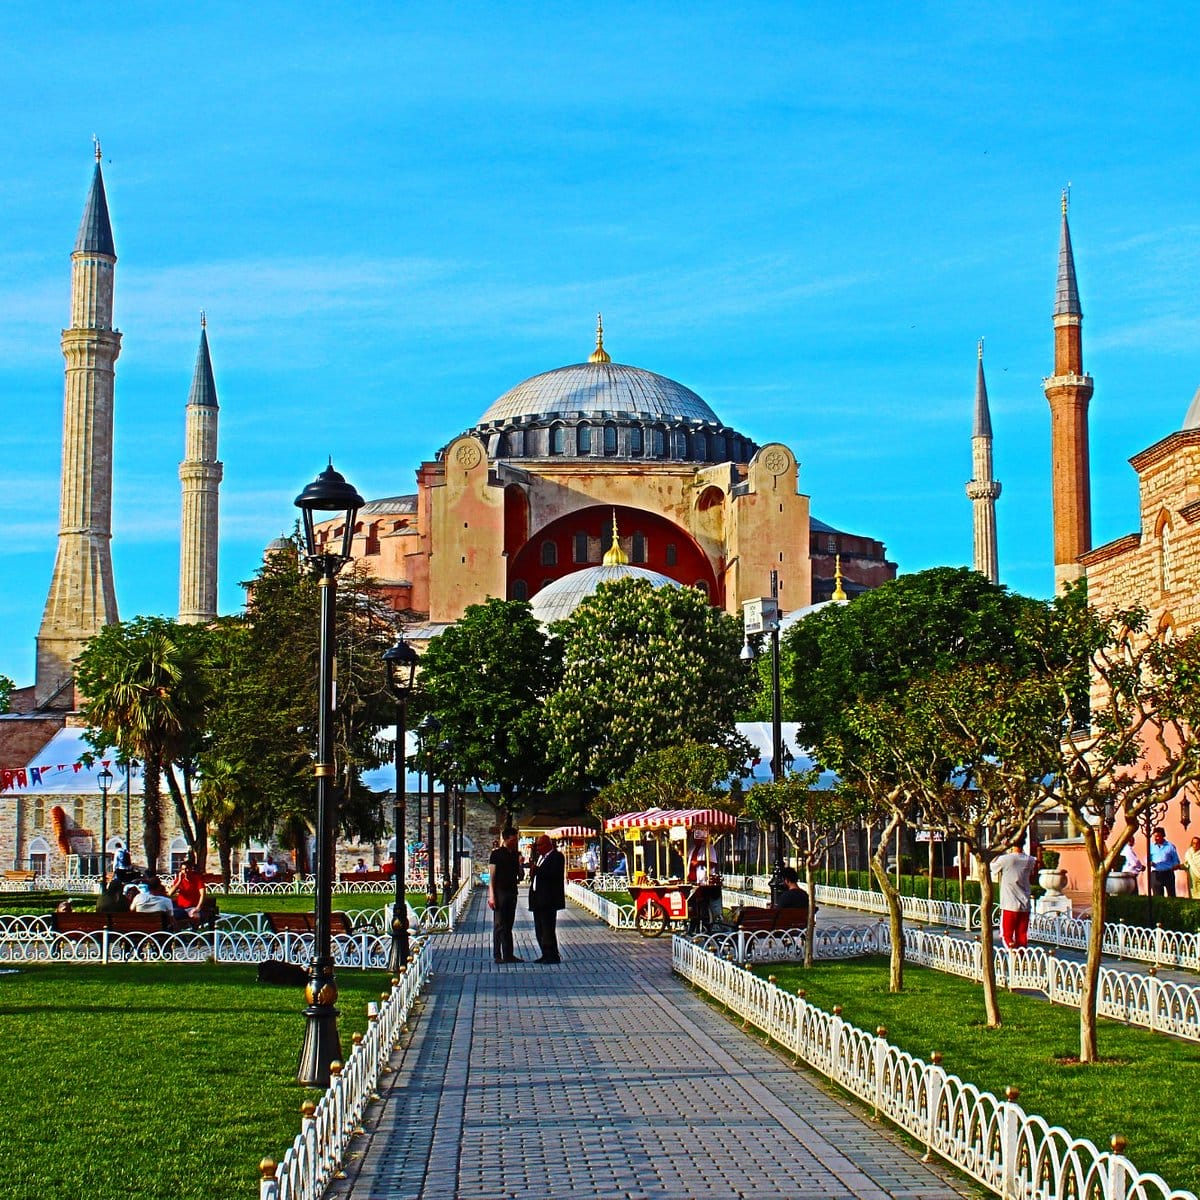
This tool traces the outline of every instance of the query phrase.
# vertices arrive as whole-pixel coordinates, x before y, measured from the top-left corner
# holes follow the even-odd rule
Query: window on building
[[[558,560],[556,543],[552,541],[548,540],[542,543],[541,548],[541,564],[545,566],[553,565],[557,565]]]
[[[666,432],[664,428],[660,426],[656,426],[652,432],[652,449],[653,457],[662,458],[666,456]]]
[[[617,430],[615,425],[609,424],[605,424],[603,431],[603,451],[606,456],[617,455],[618,444]]]
[[[33,871],[39,876],[48,874],[48,855],[44,853],[32,853],[29,857],[29,869]]]
[[[1173,552],[1171,542],[1171,522],[1165,513],[1159,517],[1157,534],[1159,575],[1160,590],[1167,593],[1173,589]]]
[[[36,829],[45,829],[47,821],[47,803],[45,797],[40,797],[34,799],[33,808],[33,827]]]
[[[589,424],[584,423],[579,425],[577,432],[577,450],[578,454],[582,455],[590,453],[591,449],[591,428]]]
[[[514,600],[523,601],[528,599],[528,586],[525,580],[514,580],[512,587],[512,597]]]
[[[703,579],[699,579],[695,581],[694,586],[702,591],[707,597],[709,593],[709,585],[707,581]]]
[[[630,454],[637,456],[643,455],[644,450],[644,440],[643,431],[640,426],[636,426],[630,429]]]
[[[565,440],[564,427],[560,424],[555,424],[550,428],[549,451],[551,455],[562,455],[564,452],[564,444]]]
[[[586,563],[588,560],[588,538],[586,532],[580,531],[575,534],[573,540],[573,561],[576,563]]]
[[[633,564],[641,564],[647,562],[646,538],[641,532],[636,532],[632,535],[631,544],[630,559]]]
[[[667,566],[673,566],[677,565],[677,549],[675,544],[667,544],[665,548],[665,562]]]
[[[78,797],[74,799],[73,808],[73,819],[74,825],[78,828],[84,827],[85,823],[85,802],[83,797]]]

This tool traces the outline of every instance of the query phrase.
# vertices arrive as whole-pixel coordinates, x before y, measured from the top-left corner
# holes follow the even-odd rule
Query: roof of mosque
[[[645,579],[655,588],[666,586],[683,587],[678,581],[654,571],[620,562],[608,562],[571,573],[546,585],[530,601],[533,616],[545,627],[569,617],[583,600],[595,593],[600,585],[628,578]]]

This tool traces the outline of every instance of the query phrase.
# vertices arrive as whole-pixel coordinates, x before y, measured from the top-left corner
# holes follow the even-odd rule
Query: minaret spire
[[[217,459],[218,410],[217,395],[210,355],[205,315],[202,311],[200,340],[186,412],[185,431],[185,457],[179,468],[182,492],[179,621],[185,623],[207,623],[217,616],[219,487],[223,476],[223,466]]]
[[[972,448],[973,477],[966,486],[966,494],[972,502],[974,530],[974,569],[995,584],[999,584],[998,555],[995,504],[1001,493],[1001,484],[993,478],[992,428],[983,362],[983,338],[978,341],[978,355]]]
[[[604,348],[603,341],[603,335],[602,314],[597,314],[596,347],[588,359],[589,363],[611,363],[611,357]]]
[[[1058,591],[1085,573],[1078,559],[1091,548],[1090,465],[1087,411],[1093,391],[1092,378],[1084,372],[1082,349],[1082,317],[1068,217],[1068,191],[1063,192],[1056,295],[1053,313],[1054,339],[1054,373],[1042,382],[1050,405],[1055,580]]]
[[[60,338],[65,370],[59,537],[55,565],[37,641],[35,704],[40,707],[74,708],[73,663],[87,639],[118,618],[111,557],[111,513],[114,399],[114,365],[120,351],[121,336],[112,325],[116,256],[97,142],[95,167],[72,257],[70,323]]]

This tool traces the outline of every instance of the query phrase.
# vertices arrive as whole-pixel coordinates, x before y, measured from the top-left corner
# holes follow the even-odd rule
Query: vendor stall
[[[719,809],[668,810],[656,808],[606,819],[605,832],[618,834],[628,842],[629,890],[635,904],[635,926],[645,936],[659,936],[675,922],[687,922],[690,928],[710,928],[721,912],[721,882],[719,872],[718,842],[721,835],[736,829],[736,817]]]
[[[599,830],[588,826],[573,825],[547,830],[547,835],[556,842],[565,859],[567,880],[585,880],[595,873],[598,863],[597,845],[601,836]]]

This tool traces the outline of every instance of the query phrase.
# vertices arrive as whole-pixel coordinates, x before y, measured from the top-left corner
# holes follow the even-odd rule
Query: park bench
[[[737,929],[748,932],[761,931],[802,930],[807,926],[807,907],[799,908],[748,907],[742,907],[737,916]]]
[[[389,882],[394,881],[394,873],[378,870],[370,870],[363,872],[348,871],[340,873],[339,880],[343,883],[356,883]]]
[[[144,942],[156,933],[171,933],[172,923],[169,914],[124,912],[109,913],[93,912],[56,912],[51,915],[51,928],[69,941],[76,942],[86,937],[100,938],[106,930],[112,935],[123,935],[117,946],[130,948],[140,955]]]
[[[5,870],[4,875],[6,882],[15,883],[31,883],[35,881],[37,877],[37,872],[33,870],[17,869]]]
[[[311,934],[315,932],[315,922],[313,914],[309,912],[266,912],[264,916],[271,931],[278,934],[289,933]],[[352,933],[353,929],[347,914],[339,911],[331,912],[330,931],[332,935],[343,935]]]

